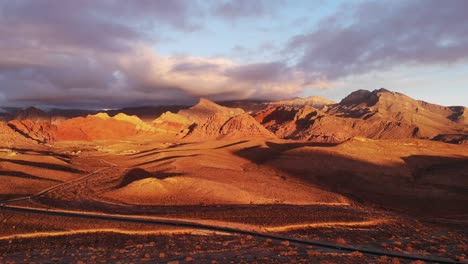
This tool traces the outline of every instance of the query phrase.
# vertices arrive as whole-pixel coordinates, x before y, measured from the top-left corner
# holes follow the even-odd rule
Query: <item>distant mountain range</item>
[[[67,110],[53,109],[47,112],[33,107],[25,109],[5,108],[2,115],[3,121],[1,125],[2,139],[16,142],[20,139],[42,143],[67,140],[88,140],[125,139],[137,136],[151,137],[156,136],[171,140],[198,141],[223,138],[243,138],[247,137],[266,138],[279,138],[310,141],[340,143],[355,137],[364,137],[374,139],[389,139],[412,138],[430,139],[454,143],[468,143],[467,109],[461,106],[447,107],[413,99],[403,94],[380,89],[375,91],[360,90],[353,92],[338,103],[319,97],[296,98],[277,101],[231,101],[218,104],[202,98],[198,104],[189,108],[185,106],[164,106],[127,108],[102,112],[83,110]]]
[[[356,136],[378,139],[414,138],[435,139],[457,143],[466,142],[468,130],[465,107],[448,107],[427,103],[423,101],[415,100],[405,95],[383,89],[371,91],[359,90],[352,93],[336,104],[325,105],[321,110],[310,106],[294,107],[283,105],[274,106],[258,112],[254,115],[256,120],[275,133],[278,137],[283,138],[325,142],[342,142]]]

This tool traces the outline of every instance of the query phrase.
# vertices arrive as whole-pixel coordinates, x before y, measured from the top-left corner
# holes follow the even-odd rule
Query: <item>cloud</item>
[[[206,63],[201,62],[197,63],[191,62],[185,62],[174,65],[171,71],[174,72],[181,72],[185,73],[196,74],[210,72],[218,72],[220,67],[216,64],[212,63]]]
[[[468,60],[468,19],[464,11],[468,9],[468,2],[463,0],[440,1],[426,0],[379,2],[361,2],[347,5],[334,14],[321,20],[314,30],[292,37],[284,49],[284,58],[267,55],[265,60],[248,63],[217,57],[181,56],[161,55],[154,47],[161,38],[159,29],[191,34],[207,26],[205,19],[215,17],[226,22],[271,17],[277,12],[283,1],[235,1],[205,2],[180,0],[166,1],[146,0],[134,1],[92,0],[72,1],[50,0],[0,1],[0,35],[5,37],[0,38],[0,91],[6,104],[34,104],[114,107],[135,104],[181,103],[192,102],[201,96],[219,100],[251,98],[268,98],[275,99],[297,95],[309,88],[327,88],[354,75],[364,75],[377,71],[387,71],[400,66],[453,64]],[[238,46],[234,50],[251,58],[250,53],[260,54],[266,50],[277,50],[279,43],[264,42],[259,48]],[[236,43],[248,44],[240,39]]]
[[[431,0],[416,0],[414,1],[376,1],[366,2],[356,5],[346,5],[339,11],[333,15],[325,18],[321,21],[316,30],[295,36],[289,43],[285,49],[286,54],[294,54],[297,61],[297,67],[307,72],[310,79],[323,78],[334,80],[351,75],[365,74],[374,71],[386,70],[403,65],[415,66],[452,64],[466,61],[468,57],[468,17],[465,12],[468,8],[468,1],[460,0],[445,1]]]
[[[227,71],[226,74],[232,78],[241,81],[241,80],[248,81],[257,82],[278,80],[282,78],[288,74],[288,70],[286,65],[280,62],[270,62],[268,63],[263,63],[249,64],[234,68]]]
[[[275,64],[243,65],[237,62],[220,58],[207,58],[191,56],[163,56],[157,53],[153,47],[157,32],[153,28],[166,27],[181,32],[196,30],[201,27],[201,19],[206,13],[196,1],[155,1],[151,0],[131,1],[96,1],[86,0],[80,1],[42,0],[28,1],[0,1],[0,34],[5,37],[0,39],[0,90],[8,104],[38,104],[56,106],[103,106],[109,107],[136,104],[180,103],[195,101],[200,96],[220,99],[235,99],[256,96],[279,97],[291,90],[290,85],[302,82],[295,77],[278,79],[276,75],[267,76],[275,70]],[[229,7],[232,12],[239,7],[236,16],[242,16],[242,12],[262,13],[268,9],[259,4],[236,3]]]
[[[213,6],[213,12],[214,14],[229,20],[236,20],[242,18],[256,18],[264,16],[272,16],[283,1],[281,0],[257,0],[253,1],[249,0],[225,0],[219,2]]]
[[[66,55],[41,54],[30,59],[37,63],[17,63],[5,64],[0,70],[0,85],[11,103],[31,104],[38,102],[47,105],[86,105],[95,106],[104,105],[108,107],[136,104],[179,103],[195,102],[198,97],[208,97],[213,99],[222,100],[256,97],[269,98],[279,98],[301,91],[302,75],[294,74],[292,69],[278,62],[243,65],[237,62],[221,58],[210,58],[186,56],[164,56],[157,54],[148,44],[136,44],[127,51],[118,53],[112,52],[108,53],[88,54],[85,50]]]

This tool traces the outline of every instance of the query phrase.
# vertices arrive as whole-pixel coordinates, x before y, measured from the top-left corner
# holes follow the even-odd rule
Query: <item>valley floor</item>
[[[466,260],[468,253],[467,215],[468,187],[466,147],[422,140],[383,141],[353,140],[339,145],[279,140],[223,140],[200,143],[164,143],[148,140],[133,141],[63,142],[53,146],[29,145],[0,149],[0,201],[0,262],[11,263],[75,262],[222,263],[408,263],[420,259],[452,262]]]

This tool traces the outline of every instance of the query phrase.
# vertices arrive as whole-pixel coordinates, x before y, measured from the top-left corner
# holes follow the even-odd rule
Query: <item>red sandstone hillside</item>
[[[194,122],[195,123],[200,124],[204,122],[208,118],[216,114],[221,114],[229,116],[233,116],[244,113],[243,109],[237,108],[231,108],[222,106],[202,97],[197,105],[192,106],[188,109],[179,110],[178,114]]]
[[[105,113],[100,113],[96,115],[90,115],[86,117],[81,117],[69,119],[64,121],[58,126],[57,133],[57,141],[70,140],[83,140],[87,141],[98,140],[113,140],[129,138],[142,132],[146,132],[148,128],[145,125],[143,129],[142,127],[143,122],[136,117],[127,116],[123,114],[118,115],[115,117],[111,117]]]
[[[185,138],[186,140],[197,141],[210,139],[231,138],[242,138],[246,137],[267,138],[274,138],[275,136],[261,125],[252,117],[241,109],[237,108],[229,108],[221,106],[211,101],[202,98],[198,104],[186,110],[179,111],[178,115],[182,116],[189,120],[193,120],[194,123]]]
[[[241,109],[225,107],[203,98],[199,103],[188,109],[181,110],[176,114],[167,112],[150,123],[144,122],[140,118],[120,113],[112,117],[104,113],[68,119],[58,122],[52,121],[46,112],[34,108],[30,108],[20,111],[15,116],[19,119],[8,122],[9,133],[17,133],[21,137],[41,143],[66,140],[107,140],[127,139],[137,135],[167,135],[192,141],[200,141],[209,139],[254,137],[259,138],[270,138],[275,137],[323,142],[342,142],[356,136],[379,139],[422,138],[454,143],[468,143],[468,131],[466,107],[446,107],[415,100],[405,95],[381,89],[373,91],[358,90],[352,93],[337,104],[327,104],[320,109],[307,105],[298,107],[294,105],[298,98],[289,102],[285,101],[280,105],[270,107],[256,113],[253,118]],[[314,101],[309,99],[302,99],[301,103]],[[326,99],[319,101],[326,104]]]
[[[152,122],[158,132],[177,134],[185,140],[192,141],[201,141],[210,139],[254,137],[257,138],[274,138],[275,136],[261,125],[252,117],[239,108],[230,108],[219,105],[207,99],[201,98],[198,104],[188,109],[181,110],[176,114],[167,112]]]
[[[13,120],[8,123],[8,127],[13,131],[21,135],[26,138],[34,141],[38,143],[48,143],[56,139],[57,131],[57,127],[49,122],[45,121],[34,121],[26,119],[27,120]]]
[[[23,120],[13,120],[8,123],[9,129],[25,138],[33,140],[39,143],[47,143],[55,141],[82,141],[105,140],[118,140],[129,139],[138,135],[170,137],[176,139],[184,138],[191,141],[200,141],[209,139],[254,137],[259,138],[274,138],[275,136],[261,125],[252,117],[241,109],[224,107],[202,98],[198,104],[188,109],[180,111],[176,114],[168,112],[155,119],[152,123],[146,123],[136,116],[131,116],[121,113],[111,117],[106,113],[68,119],[59,122]]]
[[[467,124],[464,117],[465,107],[446,107],[415,100],[405,95],[383,89],[371,91],[361,90],[352,93],[337,104],[326,106],[321,110],[309,106],[299,107],[277,106],[258,112],[255,116],[256,120],[275,133],[278,137],[326,142],[342,142],[356,136],[378,139],[417,138],[444,139],[444,135],[451,135],[452,143],[463,143],[467,133]]]
[[[111,117],[103,112],[96,115],[89,115],[86,117],[78,117],[65,120],[56,124],[44,121],[20,120],[13,120],[7,123],[10,133],[15,133],[25,138],[40,143],[47,143],[55,141],[81,141],[104,140],[112,140],[125,139],[143,133],[150,133],[154,131],[154,127],[142,121],[138,117],[121,114]]]
[[[8,148],[12,146],[21,144],[26,143],[31,143],[33,142],[29,140],[10,127],[8,124],[0,121],[0,148],[8,147],[6,148]]]

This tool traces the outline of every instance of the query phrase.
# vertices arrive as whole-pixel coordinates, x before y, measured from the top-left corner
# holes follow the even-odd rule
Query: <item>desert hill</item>
[[[333,104],[337,102],[322,97],[316,96],[308,96],[310,97],[302,98],[298,97],[290,99],[286,99],[274,101],[264,100],[242,100],[228,101],[216,102],[223,106],[234,108],[239,108],[249,113],[255,113],[266,109],[272,106],[290,106],[294,107],[311,106],[315,107],[320,109],[326,105]]]
[[[0,121],[0,148],[8,147],[6,148],[8,148],[15,145],[26,143],[31,143],[31,141],[26,138],[10,127],[7,123]]]
[[[131,116],[136,116],[144,121],[149,123],[159,116],[166,112],[170,111],[174,113],[182,109],[188,108],[188,106],[180,105],[163,105],[159,106],[152,106],[130,107],[126,107],[118,109],[104,111],[111,116],[118,115],[120,113],[125,114]]]
[[[338,103],[334,104],[329,100],[318,97],[299,98],[274,102],[252,101],[257,107],[261,105],[270,106],[251,115],[240,108],[231,108],[217,104],[207,99],[200,99],[199,103],[187,109],[181,109],[176,113],[167,111],[158,117],[154,116],[151,122],[145,122],[136,115],[128,115],[124,113],[117,113],[112,117],[106,112],[70,118],[55,115],[61,111],[44,111],[33,107],[17,111],[11,115],[8,124],[9,129],[28,139],[41,143],[66,140],[85,140],[126,139],[138,135],[170,136],[175,140],[181,139],[193,141],[224,138],[241,138],[245,137],[266,138],[276,137],[289,139],[339,143],[354,137],[364,137],[374,139],[396,139],[409,138],[432,139],[452,143],[467,143],[468,137],[467,109],[462,106],[447,107],[416,100],[400,93],[381,89],[373,91],[361,90],[353,92]],[[84,111],[71,110],[70,115],[86,113]],[[144,108],[150,112],[155,108]]]
[[[271,138],[275,136],[261,125],[252,117],[239,108],[231,108],[219,105],[207,99],[201,98],[199,103],[187,109],[180,110],[177,114],[166,112],[152,122],[158,132],[177,134],[185,140],[192,141],[201,141],[209,139],[232,138],[252,137],[257,138]]]
[[[321,110],[309,106],[301,107],[291,107],[283,106],[271,107],[257,113],[254,118],[279,137],[284,138],[307,140],[323,142],[342,142],[356,136],[378,139],[392,139],[407,138],[444,139],[439,135],[452,135],[452,144],[455,138],[462,138],[466,135],[467,127],[464,117],[465,107],[446,107],[412,99],[408,96],[383,89],[371,91],[359,90],[352,93],[337,104],[327,105]]]
[[[377,140],[355,137],[335,146],[321,147],[312,145],[291,149],[278,154],[273,150],[283,146],[270,143],[270,149],[258,149],[255,157],[265,156],[269,159],[266,164],[295,174],[323,188],[352,197],[360,201],[374,202],[383,206],[417,214],[433,214],[437,211],[441,215],[466,213],[467,192],[468,184],[467,176],[468,158],[465,145],[456,145],[426,140],[410,139],[388,140]],[[245,157],[247,152],[239,152]]]
[[[57,127],[49,122],[45,121],[35,121],[27,119],[23,120],[13,120],[7,123],[8,127],[14,131],[18,133],[27,139],[33,140],[38,143],[48,143],[55,140],[57,133]]]
[[[114,117],[110,117],[107,113],[99,113],[95,115],[89,115],[86,117],[81,117],[69,119],[62,122],[57,129],[57,140],[61,141],[66,140],[115,140],[129,138],[143,132],[149,132],[153,131],[151,126],[145,123],[135,116],[128,116],[124,114],[119,114]]]
[[[220,105],[231,108],[239,108],[243,110],[248,113],[254,113],[263,110],[268,107],[268,103],[271,101],[263,100],[252,100],[249,99],[245,100],[238,100],[224,101],[216,102]]]
[[[224,113],[217,113],[207,118],[205,122],[197,125],[189,132],[185,138],[194,141],[210,139],[233,138],[246,138],[244,137],[253,138],[251,137],[260,138],[273,138],[276,136],[266,129],[248,114],[244,113],[231,116]]]
[[[50,122],[51,120],[51,115],[48,113],[38,108],[34,107],[30,107],[25,109],[21,109],[11,114],[8,117],[9,120],[18,120],[22,121],[23,120],[27,120],[45,122]]]
[[[152,132],[155,131],[155,128],[149,124],[143,121],[138,117],[135,115],[130,116],[123,113],[116,114],[113,118],[120,121],[128,122],[134,124],[136,129],[139,130]]]
[[[169,111],[164,113],[160,116],[151,122],[153,126],[157,132],[172,134],[177,134],[186,135],[188,132],[190,127],[193,123],[192,121],[181,115],[173,113]]]
[[[287,100],[282,100],[270,102],[269,101],[268,105],[276,105],[291,106],[296,107],[307,106],[311,106],[319,109],[326,105],[334,104],[337,102],[322,97],[316,96],[308,96],[310,97],[302,98],[295,98]]]
[[[196,141],[209,139],[232,138],[252,137],[269,138],[275,137],[272,133],[267,130],[252,117],[239,108],[230,108],[219,105],[211,101],[202,98],[198,104],[186,110],[182,110],[177,114],[194,121],[194,124],[184,138],[191,141]]]
[[[183,116],[192,121],[198,124],[203,123],[208,118],[216,114],[222,114],[228,116],[235,116],[233,115],[244,113],[243,109],[237,108],[231,108],[222,106],[202,97],[197,105],[192,106],[188,109],[183,109],[178,112],[178,116],[179,115]]]
[[[192,141],[197,141],[209,139],[250,137],[271,138],[275,136],[261,125],[252,117],[241,109],[224,107],[206,99],[200,99],[199,103],[188,109],[181,110],[176,114],[169,112],[163,114],[149,123],[145,122],[135,115],[131,116],[123,113],[119,113],[112,117],[106,112],[102,112],[92,115],[61,120],[57,122],[23,119],[9,121],[8,126],[15,132],[24,137],[40,143],[49,143],[55,141],[83,141],[106,140],[116,140],[129,139],[138,135],[166,137],[168,141],[177,140],[182,138]],[[34,114],[33,108],[29,110]],[[26,117],[34,115],[22,115]],[[47,113],[43,111],[39,113]]]

